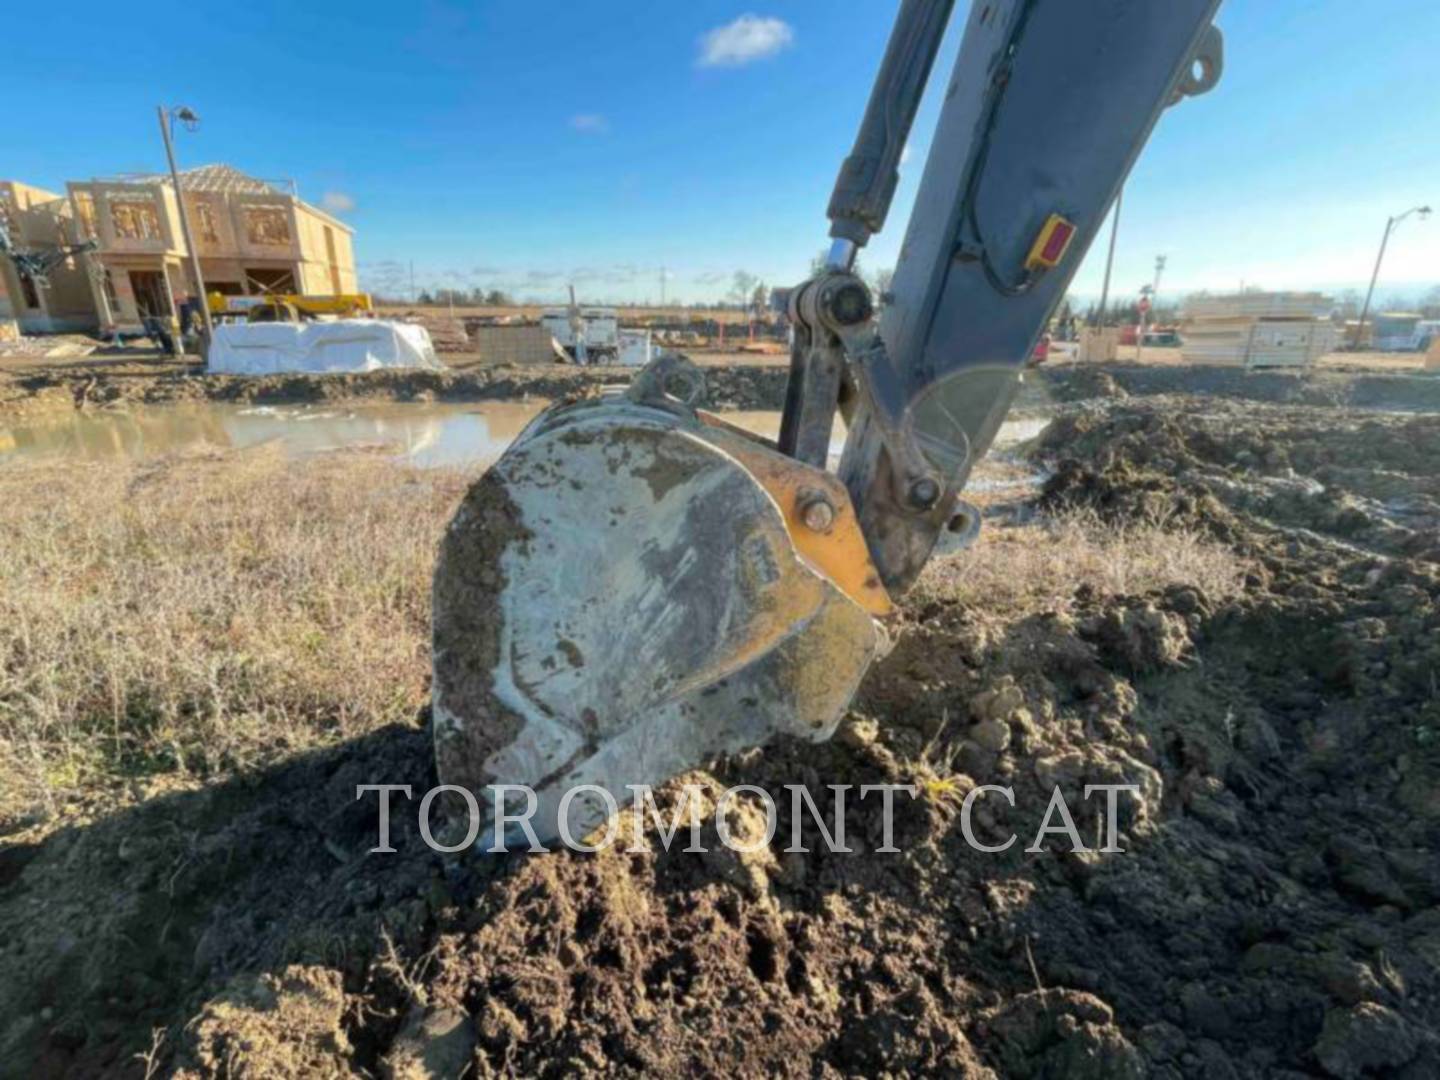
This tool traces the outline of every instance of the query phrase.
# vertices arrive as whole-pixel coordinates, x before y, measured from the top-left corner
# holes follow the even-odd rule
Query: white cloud
[[[347,213],[355,209],[356,203],[353,197],[343,192],[335,191],[328,191],[323,194],[321,202],[322,208],[331,213]]]
[[[588,134],[606,134],[609,130],[609,122],[603,115],[586,113],[573,116],[569,121],[570,125],[574,130]]]
[[[775,55],[793,43],[795,31],[780,18],[744,14],[729,24],[708,31],[700,40],[700,53],[696,65],[703,67],[739,66]]]

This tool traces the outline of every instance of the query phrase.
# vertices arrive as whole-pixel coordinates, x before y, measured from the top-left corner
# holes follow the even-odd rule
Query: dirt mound
[[[411,312],[404,317],[405,322],[419,325],[425,328],[437,353],[467,353],[473,351],[469,335],[464,322],[458,318],[442,315]]]
[[[1118,516],[1173,515],[1186,521],[1207,521],[1229,539],[1235,538],[1234,515],[1301,541],[1328,541],[1374,553],[1440,562],[1440,415],[1401,415],[1204,402],[1203,406],[1172,399],[1133,407],[1090,409],[1062,416],[1046,430],[1034,453],[1055,463],[1058,473],[1046,492],[1050,505],[1079,502]]]
[[[1265,488],[1265,479],[1311,479],[1368,501],[1429,498],[1435,474],[1433,418],[1363,418],[1283,409],[1183,415],[1120,402],[1068,418],[1041,441],[1040,453],[1067,457],[1043,502],[1204,525],[1254,565],[1242,596],[1217,600],[1183,579],[1138,597],[1077,594],[1066,610],[1001,615],[924,586],[908,601],[896,647],[873,671],[836,739],[820,747],[790,742],[717,762],[662,791],[661,809],[678,805],[685,780],[703,789],[690,812],[713,849],[721,788],[749,783],[774,795],[777,832],[754,852],[685,853],[685,828],[668,852],[622,817],[620,841],[603,851],[443,862],[419,843],[414,804],[395,799],[392,854],[375,854],[375,798],[354,801],[356,783],[431,783],[424,730],[395,728],[228,783],[159,795],[0,853],[0,919],[6,970],[33,974],[0,982],[0,1072],[92,1074],[115,1070],[168,1029],[155,1061],[199,1075],[457,1075],[461,1061],[479,1075],[678,1073],[1066,1077],[1435,1076],[1440,1070],[1440,619],[1440,568],[1413,536],[1372,525],[1344,534]],[[766,816],[753,790],[724,810],[731,833],[763,842]],[[847,852],[827,850],[815,817],[793,805],[792,784],[806,784],[832,834],[840,795]],[[913,784],[917,796],[896,795],[891,834],[867,784]],[[1051,802],[1058,790],[1088,851],[1073,851]],[[1116,785],[1116,836],[1108,837],[1095,785]]]
[[[1440,408],[1440,379],[1420,371],[1412,358],[1410,370],[1355,367],[1345,371],[1329,365],[1305,370],[1252,370],[1231,366],[1211,366],[1174,363],[1083,365],[1052,363],[1027,371],[1017,403],[1024,408],[1042,401],[1076,402],[1089,398],[1144,397],[1170,395],[1205,395],[1208,399],[1323,407],[1346,406],[1371,409],[1435,411]]]
[[[528,366],[488,365],[441,371],[386,370],[353,374],[244,376],[207,375],[175,368],[165,373],[110,373],[100,366],[92,370],[59,369],[0,376],[0,416],[30,414],[49,410],[205,401],[257,404],[292,404],[370,400],[419,401],[561,400],[628,384],[636,369],[617,367],[578,367],[556,364]],[[705,368],[707,407],[715,409],[779,409],[783,404],[788,368],[772,365],[736,365]]]
[[[1096,366],[1068,367],[1060,370],[1046,369],[1042,372],[1026,372],[1026,382],[1036,384],[1041,392],[1048,392],[1051,400],[1059,402],[1076,402],[1090,400],[1125,399],[1130,395],[1107,369]]]
[[[433,785],[428,738],[421,730],[390,727],[333,751],[301,755],[280,768],[220,784],[173,791],[129,788],[96,796],[97,820],[64,828],[33,844],[11,842],[0,850],[0,953],[5,971],[28,975],[0,980],[0,1075],[98,1075],[120,1067],[127,1054],[147,1049],[152,1028],[195,1015],[212,993],[253,995],[257,976],[295,963],[325,966],[356,985],[387,932],[400,948],[418,949],[443,893],[443,874],[414,834],[415,817],[396,817],[397,839],[411,835],[405,855],[367,857],[375,809],[355,800],[355,784],[381,782]]]

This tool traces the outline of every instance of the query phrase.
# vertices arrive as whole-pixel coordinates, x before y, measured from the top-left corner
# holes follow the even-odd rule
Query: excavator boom
[[[763,744],[779,734],[817,740],[832,734],[870,662],[886,647],[885,618],[930,557],[973,540],[979,514],[962,500],[966,478],[996,436],[1028,358],[1146,139],[1167,106],[1212,87],[1221,69],[1221,38],[1210,23],[1219,0],[997,0],[973,3],[891,287],[880,306],[853,269],[856,252],[885,224],[901,157],[951,15],[951,0],[903,0],[861,128],[829,200],[832,246],[826,269],[788,294],[794,341],[780,437],[771,443],[703,412],[703,375],[681,358],[660,358],[625,391],[546,410],[469,491],[443,539],[434,587],[434,726],[441,781],[476,792],[504,787],[540,841],[586,835],[639,785],[656,785],[721,753]],[[475,844],[498,849],[518,842],[513,818],[497,815],[472,832]],[[837,472],[829,471],[829,446],[837,412],[845,416],[847,435]]]

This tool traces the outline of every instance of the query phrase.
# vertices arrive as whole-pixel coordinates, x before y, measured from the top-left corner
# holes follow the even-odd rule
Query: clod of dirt
[[[766,842],[767,818],[765,811],[755,798],[742,795],[727,800],[723,811],[723,836],[721,823],[722,814],[711,811],[713,815],[701,833],[701,845],[706,848],[705,861],[712,873],[739,888],[752,900],[759,900],[769,893],[770,874],[778,869],[779,864],[771,845]]]
[[[1145,602],[1141,604],[1111,609],[1088,619],[1081,626],[1082,636],[1096,643],[1103,657],[1122,669],[1135,674],[1143,674],[1180,666],[1191,644],[1186,620],[1177,614],[1159,609],[1153,603]]]
[[[1397,1069],[1414,1061],[1426,1038],[1401,1016],[1385,1006],[1365,1001],[1348,1009],[1332,1009],[1326,1015],[1321,1034],[1315,1046],[1316,1057],[1327,1073],[1342,1080],[1351,1080],[1376,1071]]]
[[[463,1076],[472,1065],[477,1036],[474,1023],[467,1012],[454,1008],[425,1009],[415,1008],[381,1064],[382,1080],[447,1080]]]
[[[998,1059],[1006,1075],[1027,1080],[1139,1080],[1147,1074],[1143,1057],[1115,1025],[1112,1008],[1091,994],[1067,990],[1042,990],[1017,996],[993,1012],[986,1022],[998,1041]]]
[[[1066,371],[1062,377],[1054,370],[1044,372],[1053,387],[1054,396],[1061,401],[1078,401],[1092,399],[1122,400],[1130,396],[1111,373],[1092,367],[1081,367],[1071,371]],[[1027,374],[1027,379],[1036,377]]]
[[[1010,747],[1013,731],[1024,738],[1034,733],[1034,716],[1025,705],[1024,693],[1011,676],[1004,676],[993,687],[973,696],[969,702],[969,709],[974,722],[966,733],[967,737],[981,747],[993,753],[1002,753]]]
[[[182,1062],[177,1073],[182,1077],[226,1075],[241,1080],[301,1080],[353,1076],[351,1057],[353,1049],[343,1029],[347,1001],[339,973],[325,968],[293,966],[276,975],[243,976],[219,996],[208,1003],[193,1026],[188,1061]]]

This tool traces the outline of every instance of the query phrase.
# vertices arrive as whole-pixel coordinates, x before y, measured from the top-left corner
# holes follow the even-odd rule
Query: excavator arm
[[[793,377],[805,388],[815,348],[840,350],[855,391],[841,471],[886,587],[902,591],[915,579],[942,535],[973,536],[974,515],[958,499],[970,470],[983,457],[1006,414],[1024,366],[1150,133],[1167,105],[1215,85],[1222,63],[1221,37],[1210,23],[1219,0],[1169,2],[1018,0],[974,3],[883,312],[878,321],[847,322],[849,308],[824,303],[825,295],[843,299],[864,286],[850,272],[856,252],[884,222],[920,92],[913,73],[928,71],[944,31],[946,2],[904,0],[861,130],[832,195],[830,272],[809,284],[792,305],[812,350],[795,355]],[[786,415],[789,444],[808,446],[807,433],[827,426],[828,384],[793,396]]]
[[[908,134],[951,16],[951,0],[903,0],[861,128],[829,201],[832,245],[826,269],[788,294],[795,341],[779,440],[761,440],[703,411],[703,374],[681,358],[657,359],[624,392],[557,406],[540,415],[468,493],[443,539],[435,579],[433,717],[440,779],[476,793],[479,807],[498,789],[517,797],[514,817],[488,810],[469,838],[486,849],[517,844],[530,826],[542,843],[599,826],[616,803],[721,753],[762,744],[780,734],[819,741],[833,733],[870,662],[886,648],[886,616],[932,555],[973,539],[979,515],[961,499],[968,474],[992,442],[1018,386],[1019,374],[1146,139],[1167,105],[1210,88],[1221,72],[1221,39],[1210,23],[1219,0],[974,0],[891,286],[880,306],[853,269],[857,251],[885,224]],[[837,473],[827,467],[837,412],[848,431]]]

